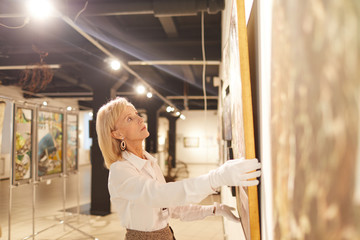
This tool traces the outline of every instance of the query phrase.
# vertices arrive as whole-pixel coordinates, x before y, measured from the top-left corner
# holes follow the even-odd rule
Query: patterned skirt
[[[168,226],[162,229],[154,231],[148,232],[126,229],[127,231],[125,236],[125,240],[175,240],[175,238],[172,230],[170,226],[168,224]]]

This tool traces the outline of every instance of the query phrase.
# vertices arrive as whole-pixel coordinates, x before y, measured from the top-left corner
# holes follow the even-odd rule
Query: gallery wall
[[[218,138],[217,125],[218,127],[217,111],[212,110],[208,110],[206,114],[201,110],[192,110],[182,112],[186,116],[186,120],[178,119],[176,122],[176,161],[182,161],[189,164],[219,164]]]

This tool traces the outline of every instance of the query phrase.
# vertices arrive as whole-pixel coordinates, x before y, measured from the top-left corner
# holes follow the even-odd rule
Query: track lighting
[[[113,59],[110,61],[110,65],[113,70],[119,70],[121,68],[121,64],[117,59]]]
[[[143,85],[138,85],[136,88],[136,92],[139,94],[144,94],[146,89],[145,88]]]
[[[167,112],[173,112],[175,110],[174,107],[168,106],[166,109]]]

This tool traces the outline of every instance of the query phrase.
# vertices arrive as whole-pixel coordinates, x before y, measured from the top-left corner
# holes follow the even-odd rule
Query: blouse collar
[[[122,152],[122,157],[126,160],[128,161],[133,165],[139,170],[143,170],[142,169],[145,165],[147,161],[157,162],[157,159],[144,150],[143,153],[147,160],[145,160],[141,158],[130,152],[126,151]]]

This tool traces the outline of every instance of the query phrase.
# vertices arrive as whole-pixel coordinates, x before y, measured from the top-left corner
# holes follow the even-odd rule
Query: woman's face
[[[118,139],[125,139],[126,142],[135,141],[142,141],[147,137],[149,136],[149,133],[144,123],[144,121],[142,117],[141,117],[133,106],[127,106],[120,117],[119,118],[116,122],[115,127],[116,130],[112,133],[113,136]]]

